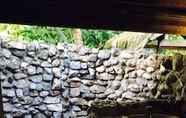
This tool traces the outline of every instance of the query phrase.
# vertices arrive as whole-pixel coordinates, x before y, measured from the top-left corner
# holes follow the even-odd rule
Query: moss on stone
[[[166,83],[168,86],[171,85],[171,84],[176,82],[178,78],[175,71],[172,71],[168,73],[165,79],[166,81]]]
[[[182,70],[183,66],[183,55],[182,55],[178,53],[176,53],[173,58],[173,70],[178,71]]]

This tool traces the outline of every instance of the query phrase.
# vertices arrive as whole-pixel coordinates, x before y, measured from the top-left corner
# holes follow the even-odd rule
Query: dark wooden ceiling
[[[91,0],[31,0],[5,0],[1,1],[0,12],[0,22],[5,23],[13,23],[24,24],[39,25],[58,26],[87,28],[102,29],[125,30],[145,32],[158,32],[165,33],[186,34],[186,0]]]

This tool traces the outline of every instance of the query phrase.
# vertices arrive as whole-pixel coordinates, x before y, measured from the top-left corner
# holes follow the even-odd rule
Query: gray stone
[[[59,59],[56,59],[52,61],[52,65],[55,67],[56,67],[60,66],[61,62]]]
[[[59,90],[61,87],[61,80],[56,78],[53,80],[52,86],[52,90]]]
[[[21,50],[25,50],[26,49],[26,45],[25,44],[21,42],[16,42],[18,41],[15,42],[14,40],[13,42],[9,42],[8,44],[9,46],[7,47],[12,48]]]
[[[28,53],[27,51],[27,55],[30,57],[34,57],[36,54],[37,53],[33,51],[29,51]]]
[[[137,70],[136,72],[138,77],[142,77],[142,76],[145,72],[146,71],[139,69],[141,70]]]
[[[129,84],[128,86],[128,90],[132,91],[130,92],[135,92],[136,93],[140,92],[140,88],[137,84],[133,83],[134,84]]]
[[[61,118],[62,117],[62,113],[60,112],[53,112],[53,118]]]
[[[115,94],[112,94],[108,95],[108,98],[114,100],[112,99],[117,99],[118,96]]]
[[[47,106],[48,110],[52,111],[61,112],[62,112],[62,104],[60,103],[58,104],[48,104]]]
[[[72,110],[76,112],[81,111],[81,108],[78,106],[72,106]]]
[[[111,49],[111,54],[114,58],[115,57],[119,56],[120,52],[120,49],[114,48]]]
[[[80,88],[80,92],[83,93],[90,93],[90,88],[89,87],[82,84],[81,84]]]
[[[7,49],[2,49],[1,52],[4,57],[9,58],[10,58],[11,54],[11,52]]]
[[[48,68],[54,67],[52,65],[52,64],[46,61],[44,61],[41,63],[41,67]]]
[[[5,81],[2,82],[2,87],[5,88],[12,88],[13,87],[13,83],[9,83],[11,82],[5,80]]]
[[[29,75],[33,75],[37,73],[36,68],[35,66],[28,66],[27,69],[27,71]]]
[[[121,97],[121,96],[123,92],[123,90],[121,89],[119,89],[115,91],[115,96],[120,97]]]
[[[4,113],[4,118],[13,118],[12,114],[10,113],[6,113],[5,115]]]
[[[107,62],[107,66],[113,66],[118,64],[120,62],[116,59],[118,58],[110,58]]]
[[[15,87],[20,88],[25,88],[29,86],[29,81],[26,79],[20,79],[22,80],[18,80],[14,82]]]
[[[61,76],[61,69],[59,68],[53,68],[52,70],[55,77],[56,77],[60,78]]]
[[[5,69],[7,65],[9,62],[6,58],[2,57],[0,59],[0,69]]]
[[[12,52],[12,53],[14,56],[21,57],[21,58],[25,56],[26,52],[25,50],[15,50],[13,51]]]
[[[96,85],[92,85],[94,86],[90,87],[90,90],[94,93],[98,93],[96,94],[103,93],[104,93],[106,89],[104,86]]]
[[[115,75],[117,73],[113,70],[115,69],[111,66],[112,67],[107,67],[106,70],[107,73]]]
[[[107,50],[100,50],[98,54],[98,58],[104,60],[109,59],[111,55],[109,51]]]
[[[135,93],[128,91],[122,94],[122,98],[132,99],[137,95]]]
[[[113,66],[113,68],[116,73],[117,74],[122,75],[120,74],[124,74],[124,70],[123,70],[122,66],[118,66],[120,65],[116,66]]]
[[[22,67],[20,68],[26,69],[29,64],[29,63],[22,61],[20,66]]]
[[[115,80],[121,81],[123,79],[123,75],[119,75],[115,77]]]
[[[38,58],[45,60],[47,60],[49,55],[48,50],[42,49],[38,52],[38,56],[37,54]]]
[[[81,60],[80,55],[74,52],[68,52],[69,56],[69,59],[72,61],[80,61]]]
[[[41,91],[40,94],[41,97],[45,97],[49,95],[49,92],[47,91]]]
[[[141,86],[146,86],[148,81],[149,80],[147,80],[143,78],[138,77],[140,78],[136,78],[136,83]]]
[[[98,85],[104,86],[108,85],[108,82],[103,80],[98,80],[94,83]]]
[[[121,87],[123,91],[127,91],[128,86],[129,84],[128,80],[124,79],[121,81]]]
[[[16,95],[19,97],[23,97],[24,95],[23,94],[23,90],[21,89],[16,89]]]
[[[69,70],[69,75],[68,73],[69,77],[73,77],[80,76],[80,74],[79,70]]]
[[[146,70],[147,72],[151,73],[155,71],[156,70],[152,67],[147,67]]]
[[[150,90],[155,89],[157,86],[157,82],[153,81],[149,81],[147,85]]]
[[[42,80],[42,75],[33,75],[35,76],[30,76],[29,79],[30,80],[35,83],[40,83]]]
[[[137,76],[137,75],[136,71],[133,71],[128,73],[129,76],[127,77],[132,78],[136,78]]]
[[[96,98],[101,99],[106,99],[107,96],[103,93],[99,94],[96,94]]]
[[[114,93],[116,91],[110,88],[109,88],[105,90],[107,91],[104,92],[105,95],[109,95]]]
[[[45,97],[43,102],[49,104],[51,104],[60,103],[61,99],[60,97],[52,97],[46,96],[48,97]]]
[[[95,68],[95,64],[96,66],[95,62],[88,62],[88,67],[93,68]]]
[[[42,84],[38,84],[41,85],[42,89],[45,90],[51,90],[51,83],[45,82],[40,83]]]
[[[88,68],[90,77],[89,79],[95,79],[96,72],[95,69],[91,68]]]
[[[128,67],[135,67],[137,62],[136,63],[136,59],[131,59],[127,61],[126,64]]]
[[[97,56],[96,54],[90,54],[88,57],[88,61],[91,62],[96,62],[98,57]]]
[[[81,63],[81,68],[83,69],[87,69],[88,67],[87,63]]]
[[[32,118],[32,115],[31,114],[27,114],[23,117],[26,118]]]
[[[20,103],[26,105],[32,104],[33,100],[33,98],[29,96],[25,96],[23,97],[22,98],[22,99]]]
[[[35,97],[33,100],[32,104],[34,105],[38,105],[42,103],[43,99],[40,97]]]
[[[52,74],[52,68],[44,68],[44,71],[48,74]]]
[[[14,89],[3,89],[2,91],[2,95],[5,96],[10,97],[14,97],[15,95],[15,93]]]
[[[29,96],[30,94],[29,88],[24,88],[22,89],[23,91],[23,95],[25,96]]]
[[[81,112],[76,112],[76,115],[79,116],[87,116],[88,115],[87,111],[79,111]]]
[[[43,72],[43,68],[39,67],[38,66],[36,72],[37,70],[37,74],[42,74]]]
[[[115,90],[119,89],[119,88],[121,84],[120,83],[122,82],[115,80],[112,82],[112,84],[111,88]]]
[[[81,65],[79,61],[71,61],[70,64],[70,68],[73,69],[77,70],[81,69]]]
[[[111,74],[107,73],[102,73],[98,75],[97,74],[97,78],[101,80],[114,80],[115,78],[115,76]]]
[[[105,71],[106,67],[105,69],[105,66],[100,66],[96,68],[96,71],[101,73]]]
[[[46,111],[47,109],[46,105],[44,104],[40,104],[42,105],[39,105],[38,109],[42,111]]]
[[[125,51],[122,51],[120,55],[120,58],[125,59],[130,59],[134,57],[133,55]]]
[[[33,60],[33,58],[26,56],[23,58],[24,62],[29,63],[31,63]]]
[[[20,79],[26,78],[28,76],[26,74],[19,72],[20,73],[15,73],[14,75],[15,79],[19,80]]]
[[[41,113],[37,113],[37,114],[32,117],[34,118],[48,118],[43,114]]]
[[[53,46],[50,46],[49,49],[48,54],[49,52],[49,56],[55,56],[57,53],[57,48]]]
[[[82,56],[89,54],[90,49],[85,47],[81,47],[79,51],[79,55],[83,55]]]
[[[94,80],[81,80],[81,82],[85,85],[90,86],[94,84]]]
[[[19,69],[20,65],[20,61],[17,57],[13,56],[12,56],[11,60],[7,61],[7,67],[11,68],[12,69]]]
[[[78,97],[80,94],[80,88],[70,88],[70,96],[73,97]]]
[[[3,111],[7,112],[11,112],[13,110],[13,106],[9,103],[3,103]]]
[[[53,77],[53,75],[49,74],[43,74],[43,80],[46,81],[52,81]]]
[[[89,74],[89,73],[88,69],[84,70],[80,70],[79,73],[83,75]]]
[[[145,72],[142,77],[148,80],[151,80],[152,79],[152,75],[149,73]]]
[[[30,83],[30,89],[35,90],[41,91],[43,87],[42,84]]]
[[[62,43],[58,43],[57,45],[57,49],[61,51],[64,51],[65,47],[66,46]]]

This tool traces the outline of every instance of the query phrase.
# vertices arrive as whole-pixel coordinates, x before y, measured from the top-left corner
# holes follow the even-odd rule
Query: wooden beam
[[[5,23],[27,24],[32,25],[38,25],[57,26],[70,27],[94,29],[102,29],[123,30],[143,32],[171,33],[172,34],[186,34],[186,0],[131,0],[94,0],[90,1],[84,0],[77,0],[79,1],[70,0],[66,1],[62,0],[19,0],[15,1],[7,0],[1,2],[0,13],[0,22]]]
[[[0,84],[0,118],[4,118],[3,107],[3,101],[2,92],[1,81]]]
[[[169,41],[165,40],[160,43],[160,48],[169,49],[184,49],[185,51],[186,47],[186,40],[174,41]],[[158,46],[155,44],[148,44],[144,47],[149,48],[155,48]]]

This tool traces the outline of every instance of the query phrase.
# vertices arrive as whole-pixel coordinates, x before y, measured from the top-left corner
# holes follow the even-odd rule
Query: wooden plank
[[[169,41],[165,40],[160,43],[160,48],[171,49],[186,49],[186,40],[174,41]],[[155,48],[158,46],[155,44],[148,44],[147,43],[146,48]]]
[[[5,23],[14,23],[21,24],[40,25],[57,26],[70,27],[74,27],[100,29],[126,30],[130,31],[149,32],[165,33],[178,34],[186,34],[186,0],[131,0],[100,0],[102,1],[94,0],[90,1],[84,0],[80,0],[76,1],[70,0],[66,1],[62,0],[19,0],[15,1],[8,0],[1,2],[0,13],[0,22]]]
[[[4,118],[3,107],[3,100],[1,99],[3,99],[2,95],[2,91],[1,82],[0,83],[0,118]]]

